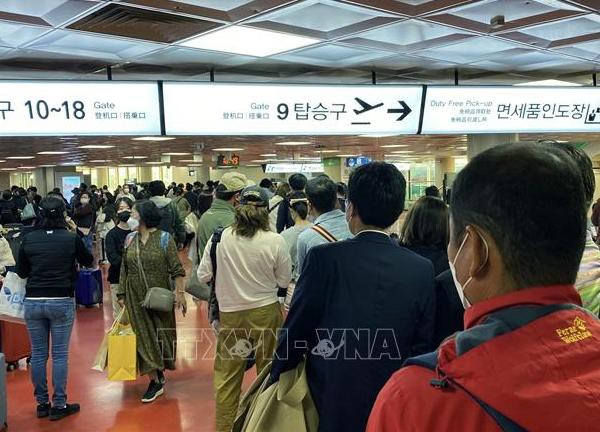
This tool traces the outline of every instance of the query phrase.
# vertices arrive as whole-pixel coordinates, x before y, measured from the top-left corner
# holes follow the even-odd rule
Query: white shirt
[[[262,307],[278,302],[277,295],[277,287],[287,287],[291,280],[291,260],[286,242],[279,234],[268,231],[259,231],[252,239],[233,234],[233,230],[230,226],[224,230],[221,239],[217,247],[217,264],[216,291],[220,312],[234,312]],[[212,243],[212,237],[207,244],[198,271],[198,279],[203,282],[208,282],[213,278],[210,251]]]

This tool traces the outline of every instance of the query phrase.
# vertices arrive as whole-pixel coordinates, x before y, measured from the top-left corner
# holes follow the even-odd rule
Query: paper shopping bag
[[[9,271],[3,281],[2,287],[0,291],[0,314],[13,318],[20,319],[20,320],[24,319],[24,304],[26,289],[27,279],[22,279],[15,273]]]
[[[97,352],[92,365],[91,369],[96,370],[102,372],[106,369],[108,360],[108,336],[112,333],[114,328],[120,323],[124,323],[128,322],[126,318],[125,313],[126,309],[123,307],[111,325],[105,333]]]
[[[137,376],[137,361],[136,336],[131,326],[120,323],[117,323],[111,330],[108,336],[108,380],[117,381],[136,380]]]

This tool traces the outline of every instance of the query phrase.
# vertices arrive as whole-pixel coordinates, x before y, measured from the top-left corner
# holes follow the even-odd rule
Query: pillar
[[[444,175],[450,173],[455,173],[455,164],[454,157],[441,157],[435,159],[435,184],[439,189],[443,188]]]
[[[326,174],[332,181],[337,182],[342,181],[342,173],[341,158],[331,157],[333,158],[327,158],[323,159],[324,170],[324,174]]]
[[[476,156],[478,154],[494,146],[504,144],[515,142],[519,141],[519,134],[472,134],[468,135],[467,150],[467,155],[469,160]]]

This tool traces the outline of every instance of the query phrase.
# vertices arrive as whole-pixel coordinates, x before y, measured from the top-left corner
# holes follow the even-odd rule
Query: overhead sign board
[[[163,88],[166,131],[167,135],[319,135],[388,133],[399,134],[412,134],[417,133],[422,94],[422,86],[333,86],[216,84],[212,83],[165,83]]]
[[[228,158],[221,154],[220,154],[217,159],[217,167],[238,167],[239,165],[240,160],[239,155],[235,154],[231,155],[232,156]]]
[[[123,82],[74,82],[52,81],[0,81],[0,136],[46,136],[69,135],[157,135],[161,134],[158,89],[157,83]]]
[[[532,132],[600,132],[600,89],[580,87],[446,87],[431,86],[427,88],[422,131],[423,134],[468,133],[509,133]]]
[[[324,171],[324,167],[322,163],[306,163],[302,164],[284,163],[276,163],[274,164],[267,164],[265,169],[265,173],[315,173]]]

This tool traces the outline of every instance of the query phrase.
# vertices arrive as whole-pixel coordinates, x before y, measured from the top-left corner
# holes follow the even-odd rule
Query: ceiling
[[[591,86],[593,73],[600,69],[600,0],[217,0],[1,0],[0,5],[0,79],[36,79],[99,80],[171,80],[233,82],[341,84],[403,84],[454,84],[457,77],[459,84],[513,84],[552,79]],[[300,147],[277,146],[276,142],[289,141],[290,137],[181,137],[161,143],[132,141],[130,137],[28,138],[0,137],[0,170],[71,162],[94,166],[157,162],[165,152],[204,154],[206,160],[219,153],[212,149],[241,147],[241,164],[253,164],[273,158],[260,155],[276,153],[278,159],[336,156],[340,154],[361,154],[380,158],[393,153],[400,159],[420,160],[437,156],[464,156],[467,136],[452,136],[406,136],[374,138],[353,136],[292,138],[311,143]],[[260,57],[222,52],[217,45],[211,50],[188,47],[198,36],[211,35],[241,26],[245,29],[275,31],[282,39],[287,35],[314,39],[311,45]],[[599,134],[558,135],[558,139],[600,144]],[[171,157],[171,164],[185,166],[192,156]],[[108,149],[79,149],[89,144],[115,145]],[[503,14],[505,25],[491,26],[490,19]],[[8,156],[36,156],[30,160],[8,160]],[[37,155],[41,151],[66,151],[61,155]],[[522,139],[544,139],[548,135],[522,135]],[[250,42],[241,39],[234,42],[245,50]],[[129,156],[143,156],[148,159],[125,159]],[[383,145],[403,146],[386,149]]]
[[[403,135],[389,137],[343,136],[302,137],[254,137],[242,136],[220,137],[177,137],[171,140],[159,142],[133,140],[129,137],[70,137],[66,138],[48,137],[0,137],[0,171],[16,169],[29,171],[29,167],[58,166],[66,164],[95,167],[135,165],[142,166],[154,165],[162,161],[162,165],[182,166],[213,165],[218,155],[236,153],[240,155],[240,164],[246,166],[278,161],[285,162],[341,156],[341,157],[362,155],[381,160],[404,162],[417,162],[442,157],[466,157],[467,135],[423,135],[413,136]],[[521,134],[520,139],[524,141],[557,140],[577,143],[586,142],[587,148],[600,149],[600,134],[586,134],[575,133],[554,135],[542,134]],[[307,143],[299,146],[277,145],[291,140]],[[90,145],[113,146],[105,149],[81,149]],[[6,159],[15,156],[34,156],[33,159],[20,160]],[[169,158],[168,162],[161,158],[167,153],[183,153]],[[37,152],[65,152],[59,155],[41,155]],[[227,150],[219,151],[219,148],[240,149],[232,152]]]
[[[208,81],[213,69],[215,81],[299,83],[372,83],[372,71],[378,83],[454,83],[456,73],[461,84],[510,84],[549,79],[556,79],[590,85],[593,71],[600,69],[600,0],[302,0],[139,0],[117,1],[95,0],[1,0],[0,5],[0,79],[106,79],[108,65],[113,79],[182,80]],[[264,57],[259,57],[184,47],[191,37],[241,24],[246,27],[318,39],[313,45]],[[490,19],[504,14],[505,25],[491,26]]]

